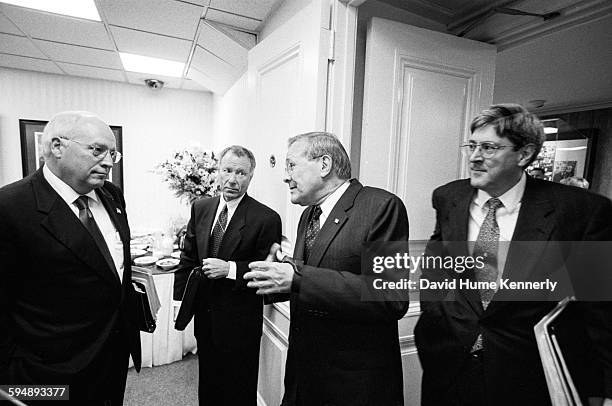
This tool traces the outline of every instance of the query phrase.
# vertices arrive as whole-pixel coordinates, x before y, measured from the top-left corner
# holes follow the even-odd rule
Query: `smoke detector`
[[[147,87],[154,90],[161,90],[163,87],[165,83],[163,81],[156,79],[145,79],[144,81]]]

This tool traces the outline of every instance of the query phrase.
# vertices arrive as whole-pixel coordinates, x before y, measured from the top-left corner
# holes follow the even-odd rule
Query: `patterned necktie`
[[[503,203],[497,198],[491,198],[485,204],[486,208],[488,205],[489,210],[482,224],[474,247],[473,256],[482,256],[484,259],[484,267],[476,272],[475,276],[478,282],[492,282],[497,281],[498,273],[498,249],[500,232],[496,217],[496,212],[498,208],[503,207]],[[495,289],[481,289],[480,293],[483,309],[487,308],[496,291]],[[471,353],[484,349],[483,337],[482,334],[479,334],[471,349]]]
[[[498,277],[498,249],[500,233],[499,227],[496,218],[496,212],[498,208],[503,207],[503,203],[497,198],[491,198],[485,203],[485,207],[488,207],[488,212],[481,226],[474,248],[474,256],[482,256],[484,259],[484,267],[476,272],[476,280],[479,282],[496,282]],[[486,309],[496,291],[495,289],[481,289],[480,291],[483,307]]]
[[[217,257],[222,240],[227,226],[228,212],[227,205],[224,206],[213,229],[210,241],[209,248],[209,257],[213,258]]]
[[[79,219],[81,222],[90,233],[99,249],[111,269],[116,272],[116,268],[107,244],[99,228],[88,205],[88,196],[81,195],[73,202],[79,210]]]
[[[321,208],[317,204],[313,210],[306,230],[306,234],[304,250],[304,262],[307,262],[308,259],[316,238],[320,230],[320,224],[319,219],[322,212]]]

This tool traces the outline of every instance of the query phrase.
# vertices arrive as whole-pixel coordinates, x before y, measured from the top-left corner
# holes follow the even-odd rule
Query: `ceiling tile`
[[[190,40],[194,38],[203,7],[173,0],[99,0],[100,5],[107,22],[112,25],[136,29]]]
[[[126,72],[128,79],[129,83],[141,85],[145,86],[145,79],[153,78],[164,82],[164,88],[174,88],[178,89],[180,87],[182,79],[181,78],[169,77],[158,75],[146,74],[144,73]]]
[[[187,76],[194,81],[216,93],[223,94],[231,87],[232,84],[233,83],[225,80],[220,80],[204,73],[195,68],[191,66],[188,72]]]
[[[248,53],[246,49],[220,31],[206,23],[203,23],[198,40],[198,44],[232,65],[239,71],[243,71],[246,69],[248,61]]]
[[[118,27],[111,27],[111,31],[120,52],[126,52],[146,56],[159,58],[186,63],[191,47],[191,41],[183,40],[160,35],[147,33]]]
[[[124,82],[125,80],[122,71],[118,70],[109,69],[94,67],[85,66],[59,62],[60,67],[69,75],[87,77],[99,79]]]
[[[7,33],[19,35],[23,35],[23,33],[7,18],[0,12],[0,32],[5,33]]]
[[[231,81],[237,79],[240,75],[241,71],[238,70],[231,65],[221,60],[199,46],[197,46],[193,57],[191,65],[203,73],[215,80]]]
[[[113,51],[102,50],[53,42],[38,40],[33,40],[50,58],[56,61],[95,66],[105,68],[120,69],[124,68],[117,53]]]
[[[254,47],[257,43],[257,35],[233,29],[223,25],[207,20],[207,23],[210,24],[217,29],[236,41],[244,48],[248,50]]]
[[[188,90],[201,91],[210,92],[211,90],[193,80],[187,79],[183,79],[181,87],[181,89]]]
[[[0,54],[0,66],[34,71],[39,71],[60,74],[64,73],[52,62],[48,60],[38,59],[4,54]]]
[[[26,9],[18,7],[3,5],[2,10],[18,27],[33,38],[42,39],[73,44],[88,46],[96,48],[113,50],[114,48],[107,34],[103,23],[99,22],[63,16]]]
[[[243,17],[232,14],[227,13],[212,9],[209,9],[206,15],[206,19],[221,23],[235,27],[245,29],[251,31],[255,31],[262,22],[259,20]]]
[[[211,0],[210,7],[221,10],[228,11],[232,13],[263,20],[270,12],[273,7],[279,0]]]
[[[0,52],[18,55],[33,57],[37,58],[48,59],[27,37],[23,37],[6,34],[0,34]]]

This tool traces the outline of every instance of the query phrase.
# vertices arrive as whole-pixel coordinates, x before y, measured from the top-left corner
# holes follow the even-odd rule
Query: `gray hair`
[[[308,133],[300,134],[293,137],[289,138],[288,143],[289,147],[296,142],[303,141],[308,144],[306,152],[307,158],[311,160],[326,155],[330,156],[332,160],[332,169],[340,179],[351,179],[351,164],[347,153],[340,141],[334,134],[327,132],[310,132]]]
[[[543,125],[536,115],[531,113],[520,104],[495,104],[483,111],[473,119],[470,125],[470,129],[471,133],[490,124],[495,130],[499,137],[506,138],[514,144],[516,150],[518,150],[526,145],[531,144],[536,147],[535,151],[529,162],[525,163],[525,167],[532,163],[538,155],[545,140],[544,128]]]
[[[256,166],[255,158],[252,152],[248,149],[242,146],[238,145],[229,146],[222,150],[219,156],[219,164],[225,155],[230,152],[238,157],[242,157],[246,156],[250,163],[251,168],[250,172],[253,173]]]
[[[93,113],[85,111],[64,111],[66,112],[61,112],[52,117],[43,130],[43,134],[41,140],[43,150],[42,152],[45,159],[49,158],[51,155],[51,143],[54,138],[72,139],[75,135],[74,132],[78,127],[79,129],[80,121],[85,118],[95,118],[102,121],[98,116]]]

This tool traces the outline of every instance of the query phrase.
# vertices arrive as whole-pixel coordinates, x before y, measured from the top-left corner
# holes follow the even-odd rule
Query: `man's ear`
[[[325,177],[331,173],[332,169],[332,158],[328,155],[325,155],[321,156],[321,177]]]
[[[51,139],[50,146],[50,151],[53,156],[57,159],[61,159],[62,154],[63,152],[61,148],[61,140],[59,137],[55,137]]]
[[[528,162],[529,162],[534,155],[536,151],[536,146],[533,144],[527,144],[520,149],[520,153],[519,158],[518,165],[522,167],[526,167]]]

